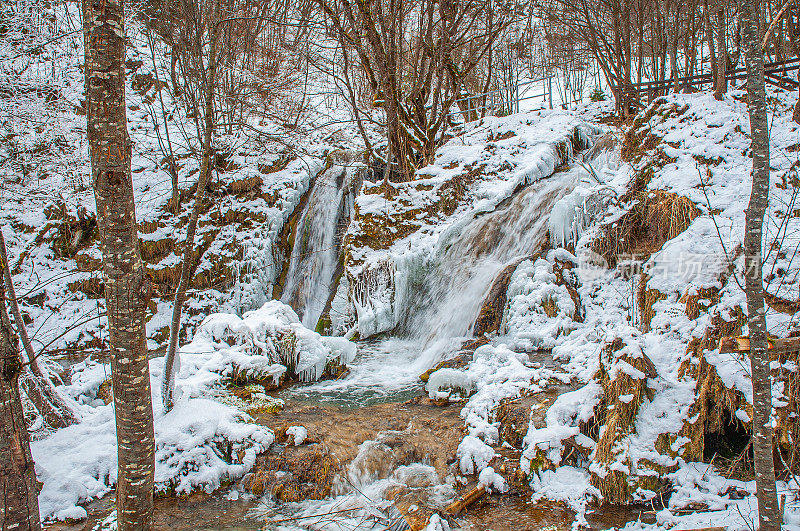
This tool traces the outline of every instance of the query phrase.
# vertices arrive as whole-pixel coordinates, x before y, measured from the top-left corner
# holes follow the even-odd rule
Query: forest
[[[2,530],[323,530],[426,531],[609,530],[800,531],[800,0],[0,0],[0,473]]]

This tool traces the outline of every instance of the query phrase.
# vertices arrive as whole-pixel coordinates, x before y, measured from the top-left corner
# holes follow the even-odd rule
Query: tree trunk
[[[13,332],[5,304],[4,278],[0,275],[0,487],[3,493],[3,509],[0,515],[0,529],[16,529],[21,531],[40,530],[41,528],[37,497],[38,493],[33,460],[31,456],[28,433],[21,402],[18,380],[22,370],[22,361],[18,348],[17,339]],[[6,261],[0,258],[3,267],[7,268]]]
[[[38,363],[37,357],[33,350],[17,301],[10,270],[4,236],[0,229],[0,262],[2,262],[2,274],[6,287],[7,297],[20,339],[27,356],[27,365],[20,381],[22,387],[25,393],[45,420],[47,424],[53,428],[60,428],[75,424],[78,420],[72,408],[57,391],[50,380],[43,373]]]
[[[740,5],[742,39],[745,55],[747,74],[748,106],[751,134],[751,148],[753,163],[751,197],[746,214],[744,243],[745,253],[745,288],[747,300],[748,326],[751,344],[751,358],[753,394],[753,448],[759,510],[760,531],[780,531],[781,523],[775,481],[771,420],[772,406],[770,364],[767,339],[762,272],[762,224],[768,200],[770,174],[769,163],[769,138],[764,75],[764,60],[757,20],[758,0],[745,0]]]
[[[787,31],[789,35],[789,40],[792,52],[796,56],[800,56],[800,25],[798,22],[800,15],[796,7],[790,4],[787,16]],[[793,112],[793,121],[800,124],[800,85],[798,88],[798,100],[795,105]]]
[[[710,64],[713,83],[712,86],[716,87],[718,83],[718,75],[719,71],[714,36],[714,29],[712,24],[709,9],[710,11],[708,0],[703,0],[703,19],[705,28],[704,33],[710,53]]]
[[[715,99],[722,101],[724,95],[727,91],[727,84],[726,73],[728,61],[726,39],[726,21],[725,12],[726,4],[723,2],[719,7],[717,13],[717,46],[718,50],[717,65],[717,75],[715,87]]]
[[[125,92],[125,42],[123,4],[121,0],[83,0],[83,10],[88,140],[102,254],[106,302],[112,360],[112,378],[118,447],[117,519],[119,531],[148,530],[152,525],[154,473],[154,436],[145,324],[145,312],[150,298],[151,284],[145,272],[139,249],[131,171],[131,144],[127,128]]]
[[[216,85],[218,40],[217,30],[220,1],[217,0],[209,27],[209,52],[207,72],[204,90],[204,128],[202,142],[202,153],[200,173],[197,184],[193,209],[187,228],[187,233],[184,245],[180,276],[174,300],[168,347],[165,362],[164,374],[161,383],[162,403],[165,413],[172,409],[175,377],[180,368],[178,345],[182,310],[194,269],[193,265],[196,260],[194,239],[205,196],[205,191],[212,172],[214,162],[213,143],[213,134],[215,125],[214,112],[214,102]]]

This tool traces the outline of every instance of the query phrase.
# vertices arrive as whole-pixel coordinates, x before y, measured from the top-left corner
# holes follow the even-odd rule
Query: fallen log
[[[448,506],[445,510],[446,513],[454,516],[457,515],[470,505],[476,501],[487,492],[485,485],[479,485],[474,488],[462,496],[457,500]]]

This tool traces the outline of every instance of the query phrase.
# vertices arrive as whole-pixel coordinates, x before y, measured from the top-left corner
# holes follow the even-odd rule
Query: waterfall
[[[550,213],[555,203],[574,188],[576,182],[586,174],[580,167],[573,167],[527,186],[499,205],[495,210],[471,216],[455,224],[442,234],[434,251],[429,255],[419,253],[397,260],[393,281],[396,291],[399,323],[393,337],[363,342],[359,345],[359,354],[347,377],[314,383],[288,391],[289,395],[352,407],[386,399],[405,399],[413,397],[418,391],[420,374],[461,347],[465,339],[469,339],[483,302],[495,278],[506,265],[537,252],[546,241]]]
[[[555,203],[573,188],[581,169],[571,168],[525,187],[490,212],[480,214],[457,223],[442,234],[436,249],[422,277],[411,282],[397,283],[403,285],[403,293],[399,293],[401,316],[399,330],[406,337],[416,339],[425,350],[435,346],[437,351],[447,347],[446,343],[472,335],[472,329],[485,297],[495,278],[506,265],[535,253],[546,240],[550,213]]]
[[[303,325],[314,330],[328,305],[340,270],[340,253],[343,236],[349,224],[353,206],[353,172],[346,167],[335,165],[320,173],[316,178],[309,196],[305,210],[297,223],[283,294],[281,300],[292,307],[301,318]]]

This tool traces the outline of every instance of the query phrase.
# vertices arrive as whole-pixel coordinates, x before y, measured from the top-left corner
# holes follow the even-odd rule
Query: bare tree
[[[29,437],[24,417],[19,390],[19,378],[22,372],[22,360],[18,349],[17,338],[13,331],[6,307],[5,278],[0,274],[0,487],[3,493],[3,509],[0,515],[0,529],[16,529],[24,531],[41,529],[37,497],[38,493],[36,478],[29,443]],[[2,268],[8,268],[4,258],[0,258]]]
[[[461,2],[426,0],[376,0],[367,2],[347,0],[316,0],[333,28],[349,46],[354,48],[368,80],[375,105],[384,108],[388,145],[383,162],[394,169],[388,173],[394,180],[407,181],[412,179],[416,168],[430,163],[451,107],[461,94],[466,79],[489,51],[496,37],[508,23],[507,13],[495,10],[493,3],[476,0]]]
[[[6,285],[7,298],[20,339],[27,356],[27,360],[21,380],[21,385],[25,393],[50,427],[55,428],[64,427],[76,423],[78,419],[71,407],[58,392],[50,380],[43,372],[39,364],[37,355],[34,351],[17,301],[10,270],[7,254],[4,235],[0,229],[0,261],[2,265],[2,275]]]
[[[752,161],[752,186],[749,204],[746,212],[744,245],[745,255],[745,289],[747,302],[753,396],[753,449],[761,531],[780,531],[781,521],[776,491],[773,449],[771,373],[767,334],[762,273],[762,243],[763,221],[768,202],[770,174],[769,127],[767,114],[764,69],[764,58],[758,22],[759,4],[758,0],[744,0],[740,5],[742,37],[747,73],[748,109],[750,120]]]
[[[538,4],[544,19],[554,24],[562,24],[571,28],[573,37],[586,43],[590,52],[612,87],[618,112],[622,117],[627,117],[638,109],[638,97],[632,87],[632,76],[634,60],[634,21],[633,2],[614,0],[549,0]]]
[[[208,54],[206,60],[202,61],[202,52],[205,48],[201,43],[195,51],[199,56],[202,67],[203,105],[202,151],[200,173],[196,186],[195,199],[187,228],[187,234],[184,245],[180,276],[174,300],[168,348],[165,360],[165,368],[162,383],[162,404],[166,412],[172,408],[175,375],[179,369],[178,344],[182,311],[197,259],[194,240],[199,217],[203,207],[205,191],[213,169],[214,159],[213,145],[215,124],[215,111],[214,104],[217,81],[219,34],[219,27],[221,23],[221,0],[214,0],[204,24],[194,30],[197,39],[201,39],[205,29],[207,33],[207,44]],[[188,0],[189,9],[198,14],[198,7],[193,0]]]
[[[726,14],[727,2],[723,0],[717,8],[716,14],[717,20],[717,46],[718,52],[716,69],[715,96],[716,100],[722,100],[724,95],[727,91],[727,80],[726,75],[728,60],[726,33]]]
[[[154,475],[154,434],[145,322],[145,314],[151,291],[150,281],[146,275],[139,249],[131,171],[131,144],[127,127],[125,91],[125,39],[123,4],[121,0],[83,0],[87,125],[91,165],[103,262],[103,274],[112,359],[112,377],[118,448],[117,513],[118,528],[123,531],[150,529],[152,524]]]

